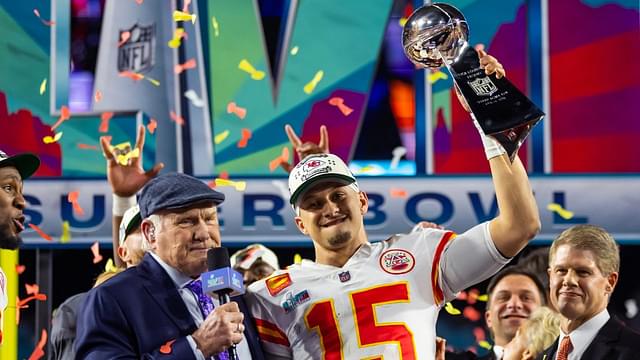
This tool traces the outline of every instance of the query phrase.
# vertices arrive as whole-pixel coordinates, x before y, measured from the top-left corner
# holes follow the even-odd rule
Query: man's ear
[[[486,310],[484,314],[485,320],[487,327],[487,328],[491,329],[492,323],[491,325],[490,310]]]
[[[151,249],[155,249],[156,245],[156,237],[155,230],[156,232],[155,226],[152,221],[149,220],[145,218],[141,224],[141,229],[144,240],[146,240],[149,245]]]
[[[608,295],[610,296],[614,289],[617,283],[618,277],[618,273],[616,272],[611,272],[607,277],[607,284],[606,289],[605,289]]]
[[[128,252],[126,247],[124,246],[118,246],[117,251],[117,253],[119,257],[122,261],[126,263],[128,259]]]
[[[366,213],[368,210],[368,197],[366,193],[362,191],[359,192],[359,196],[361,215],[367,214]]]
[[[302,234],[307,235],[308,235],[308,231],[307,231],[303,222],[300,216],[296,216],[294,219],[297,227]]]

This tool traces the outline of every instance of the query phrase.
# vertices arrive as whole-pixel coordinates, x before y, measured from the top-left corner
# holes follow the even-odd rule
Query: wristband
[[[136,200],[136,196],[134,195],[127,197],[123,197],[119,196],[114,193],[112,196],[112,216],[123,216],[126,211],[130,208],[136,205],[137,201]]]
[[[492,137],[485,134],[478,122],[473,114],[471,114],[474,124],[478,131],[481,137],[485,152],[487,160],[500,156],[506,153],[506,151],[501,144]]]

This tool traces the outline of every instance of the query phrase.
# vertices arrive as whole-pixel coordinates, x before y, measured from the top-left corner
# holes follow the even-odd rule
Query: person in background
[[[39,167],[40,161],[38,157],[30,153],[26,153],[10,156],[0,150],[0,249],[15,250],[19,248],[22,243],[22,239],[20,233],[24,230],[25,217],[23,213],[26,206],[26,202],[23,195],[23,181],[35,173]],[[0,267],[0,346],[2,343],[3,313],[8,304],[7,293],[7,279],[4,271]]]
[[[504,348],[504,354],[502,360],[533,360],[555,341],[559,333],[559,329],[561,320],[561,315],[553,310],[545,306],[541,306],[534,311],[529,318],[519,328],[515,336]]]
[[[234,269],[242,274],[244,278],[244,284],[247,286],[254,282],[265,278],[269,276],[275,271],[280,269],[278,259],[274,252],[261,244],[252,244],[243,249],[238,251],[232,255],[230,259],[231,265]]]
[[[535,275],[537,279],[541,282],[545,290],[546,305],[552,307],[549,296],[549,277],[548,273],[549,255],[549,247],[540,247],[529,252],[518,260],[517,265],[527,270],[531,273]]]
[[[583,359],[622,360],[638,359],[640,354],[640,334],[609,315],[607,307],[619,277],[620,258],[618,246],[612,236],[602,228],[591,225],[576,225],[565,230],[553,241],[549,254],[550,299],[553,305],[563,316],[560,328],[560,334],[554,343],[542,355],[548,359],[567,360]]]

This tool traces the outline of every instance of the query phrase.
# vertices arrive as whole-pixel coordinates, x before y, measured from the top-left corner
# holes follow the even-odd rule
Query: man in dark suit
[[[550,298],[553,304],[563,316],[560,335],[554,344],[541,355],[539,359],[554,360],[597,359],[615,360],[640,359],[640,335],[609,315],[607,308],[608,302],[618,280],[620,259],[619,250],[615,241],[604,229],[590,225],[577,225],[562,232],[552,244],[549,256]]]
[[[254,326],[250,318],[243,315],[241,301],[220,305],[204,296],[198,277],[207,270],[207,249],[220,246],[220,235],[216,208],[224,199],[224,195],[211,189],[201,181],[187,175],[171,173],[152,179],[143,189],[139,201],[144,239],[149,249],[139,265],[131,268],[90,291],[79,316],[76,352],[78,359],[144,358],[207,359],[213,356],[217,359],[227,359],[226,351],[232,344],[237,344],[239,359],[263,359]]]

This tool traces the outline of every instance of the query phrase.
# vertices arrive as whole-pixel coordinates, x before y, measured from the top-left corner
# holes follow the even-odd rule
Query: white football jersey
[[[3,334],[3,326],[4,318],[3,320],[4,310],[6,309],[8,302],[6,280],[6,276],[1,267],[0,270],[0,345],[2,344]]]
[[[250,286],[246,297],[257,326],[265,352],[273,358],[316,359],[433,359],[435,352],[435,325],[440,307],[455,296],[452,286],[441,279],[441,271],[448,268],[443,265],[452,243],[460,242],[479,247],[478,243],[490,241],[486,222],[458,236],[448,230],[424,229],[405,235],[397,235],[379,243],[363,245],[342,268],[306,261],[292,266]],[[490,276],[509,260],[491,253],[488,257],[484,250],[468,247],[467,255],[482,258],[484,268]],[[464,275],[465,265],[449,267],[449,271],[455,270],[457,276]],[[478,276],[477,269],[468,269],[477,273],[467,275],[474,280]],[[459,258],[457,262],[464,264],[466,259]],[[465,241],[474,236],[476,241]]]

